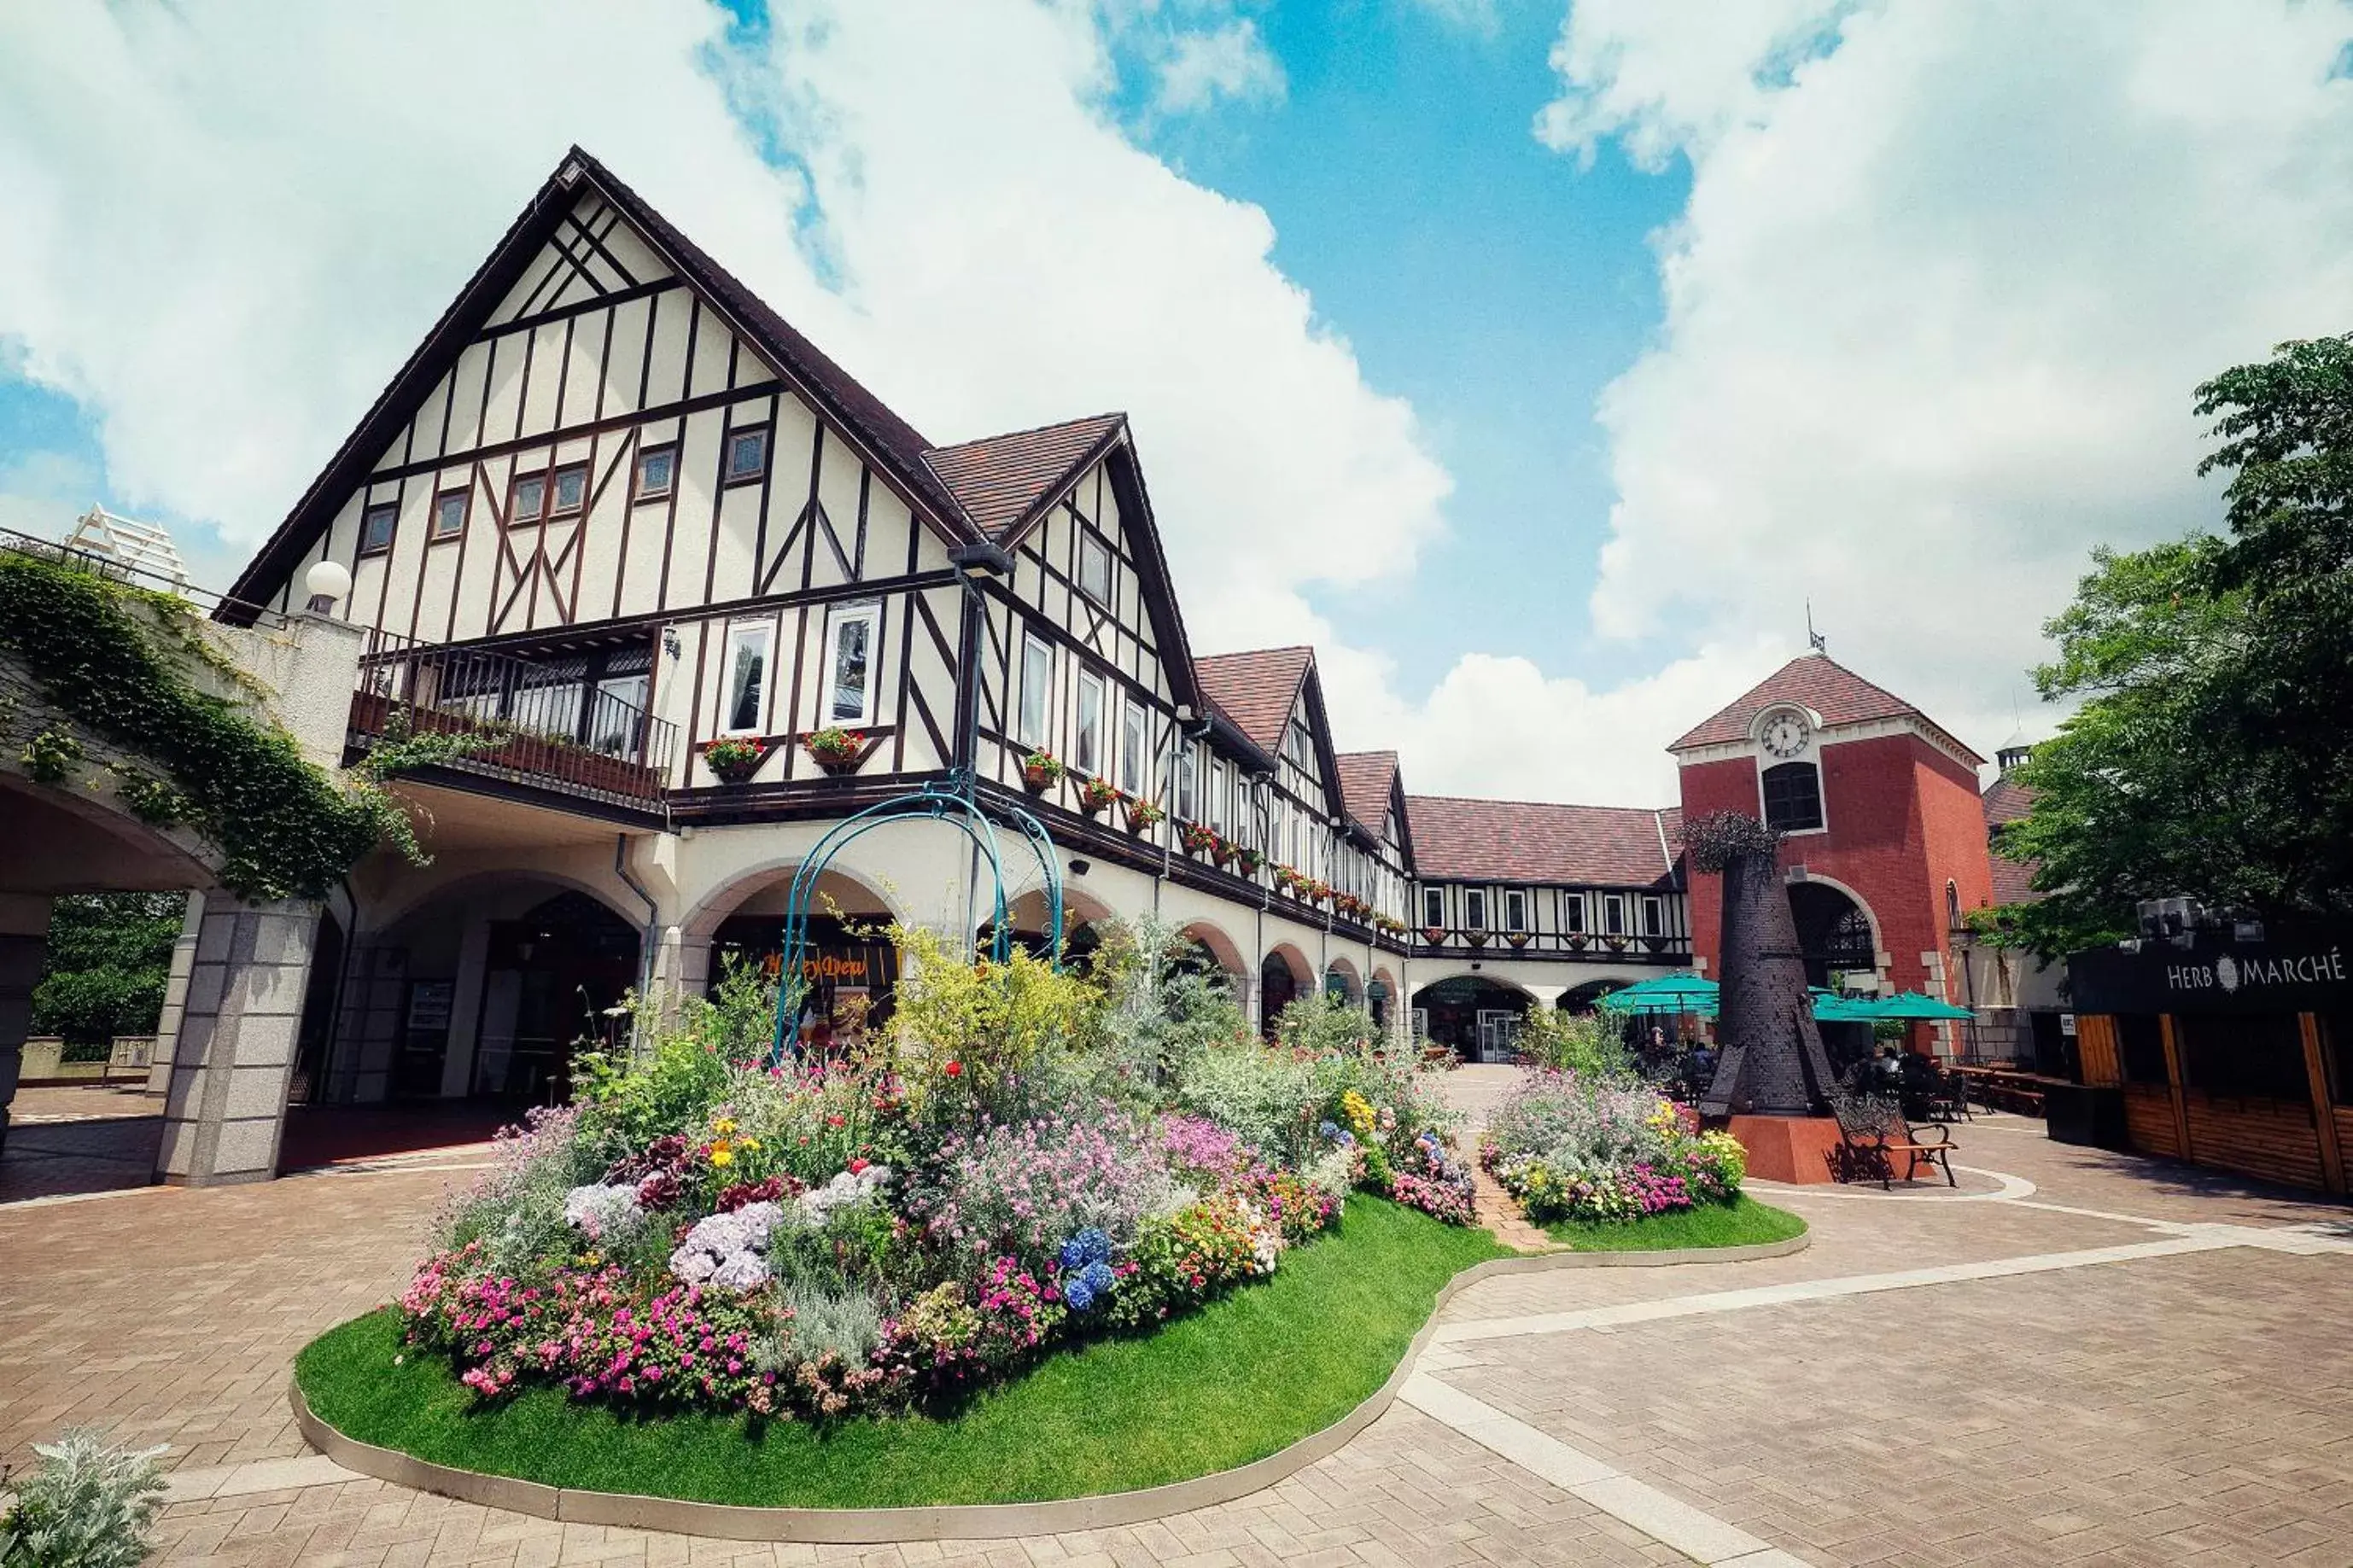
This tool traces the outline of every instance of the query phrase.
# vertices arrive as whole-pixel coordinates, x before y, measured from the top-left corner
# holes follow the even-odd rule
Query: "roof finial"
[[[1810,599],[1807,598],[1806,605],[1807,635],[1810,649],[1815,653],[1827,655],[1827,637],[1815,629],[1810,610]]]

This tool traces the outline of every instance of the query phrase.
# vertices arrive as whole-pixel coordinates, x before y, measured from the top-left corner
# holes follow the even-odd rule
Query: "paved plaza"
[[[175,1563],[388,1565],[865,1561],[1077,1568],[1425,1568],[1486,1563],[1975,1564],[2353,1563],[2353,1219],[2346,1210],[2154,1161],[2050,1144],[2036,1122],[1996,1116],[1957,1129],[1963,1190],[1757,1189],[1813,1223],[1809,1249],[1761,1262],[1564,1270],[1482,1282],[1458,1297],[1402,1401],[1342,1452],[1250,1499],[1143,1526],[1023,1541],[869,1547],[762,1546],[549,1522],[356,1479],[307,1451],[287,1411],[287,1365],[309,1337],[396,1294],[442,1193],[481,1160],[480,1149],[388,1156],[263,1185],[196,1192],[143,1187],[0,1204],[0,1458],[69,1424],[105,1423],[124,1441],[167,1444],[175,1492],[158,1533],[160,1561]],[[1458,1076],[1471,1099],[1495,1087],[1475,1068]]]

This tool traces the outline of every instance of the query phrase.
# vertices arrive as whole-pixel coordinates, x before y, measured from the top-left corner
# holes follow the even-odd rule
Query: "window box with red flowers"
[[[1285,892],[1297,893],[1303,879],[1298,872],[1289,865],[1276,864],[1273,873],[1273,879],[1277,888]]]
[[[757,771],[768,754],[769,748],[757,739],[743,736],[720,738],[706,743],[702,750],[704,762],[723,782],[735,785],[748,781]]]
[[[1138,796],[1125,799],[1125,816],[1130,831],[1138,834],[1145,833],[1166,818],[1165,810],[1149,799]]]
[[[1181,835],[1182,843],[1187,851],[1198,854],[1211,854],[1221,841],[1219,835],[1206,825],[1194,822],[1185,824]]]
[[[1080,805],[1082,812],[1090,817],[1104,811],[1122,798],[1119,791],[1106,780],[1099,776],[1088,779],[1081,791]]]
[[[828,774],[840,775],[855,773],[871,748],[870,739],[860,732],[838,726],[830,726],[802,736],[801,743],[809,755]]]
[[[1230,840],[1219,836],[1209,851],[1214,863],[1221,868],[1228,868],[1232,862],[1239,851],[1239,846]]]
[[[1237,850],[1236,858],[1238,868],[1242,874],[1254,877],[1267,863],[1267,858],[1261,850],[1252,847],[1242,847]]]
[[[1443,927],[1432,925],[1423,928],[1421,934],[1428,944],[1434,946],[1443,945],[1447,933]]]
[[[1049,752],[1039,749],[1030,752],[1024,758],[1022,765],[1025,786],[1031,795],[1040,795],[1059,782],[1066,772],[1064,764]]]

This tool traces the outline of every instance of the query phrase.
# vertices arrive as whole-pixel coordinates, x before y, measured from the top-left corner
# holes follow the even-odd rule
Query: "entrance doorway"
[[[1875,942],[1869,915],[1856,901],[1838,889],[1810,879],[1788,885],[1791,910],[1809,984],[1835,989],[1831,976],[1844,973],[1876,974]]]
[[[1280,952],[1269,952],[1262,961],[1261,974],[1261,1011],[1262,1033],[1269,1040],[1274,1037],[1276,1022],[1282,1010],[1297,998],[1299,987],[1297,979],[1285,958]]]
[[[575,1044],[601,1037],[606,1028],[605,1010],[617,1005],[638,980],[638,933],[591,897],[567,890],[533,908],[519,920],[491,921],[480,1026],[470,1093],[521,1104],[556,1104],[569,1097],[571,1057]],[[452,995],[427,988],[448,983],[411,980],[394,1088],[395,1096],[438,1094],[448,1045]]]
[[[1514,1059],[1518,1032],[1532,1002],[1525,992],[1479,976],[1467,974],[1438,982],[1413,994],[1413,1004],[1418,1022],[1423,1022],[1430,1040],[1452,1049],[1460,1059],[1479,1062],[1498,1062]]]

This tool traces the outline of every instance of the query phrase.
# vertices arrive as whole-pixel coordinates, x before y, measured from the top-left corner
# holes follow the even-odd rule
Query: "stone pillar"
[[[196,890],[188,893],[182,931],[174,942],[164,1001],[159,1018],[146,1089],[149,1095],[168,1093],[177,1036],[181,1026],[205,906],[204,895]]]
[[[334,1103],[379,1102],[389,1098],[390,1074],[403,1021],[401,1011],[406,996],[407,949],[375,937],[354,938],[337,1015],[328,1066],[329,1099]]]
[[[0,895],[0,1148],[5,1150],[11,1102],[20,1076],[22,1049],[28,1034],[33,994],[45,963],[52,900],[46,895]]]
[[[274,1176],[319,914],[318,903],[304,900],[247,906],[223,889],[206,893],[182,1016],[174,1044],[157,1178],[169,1184],[203,1186],[267,1180]]]

